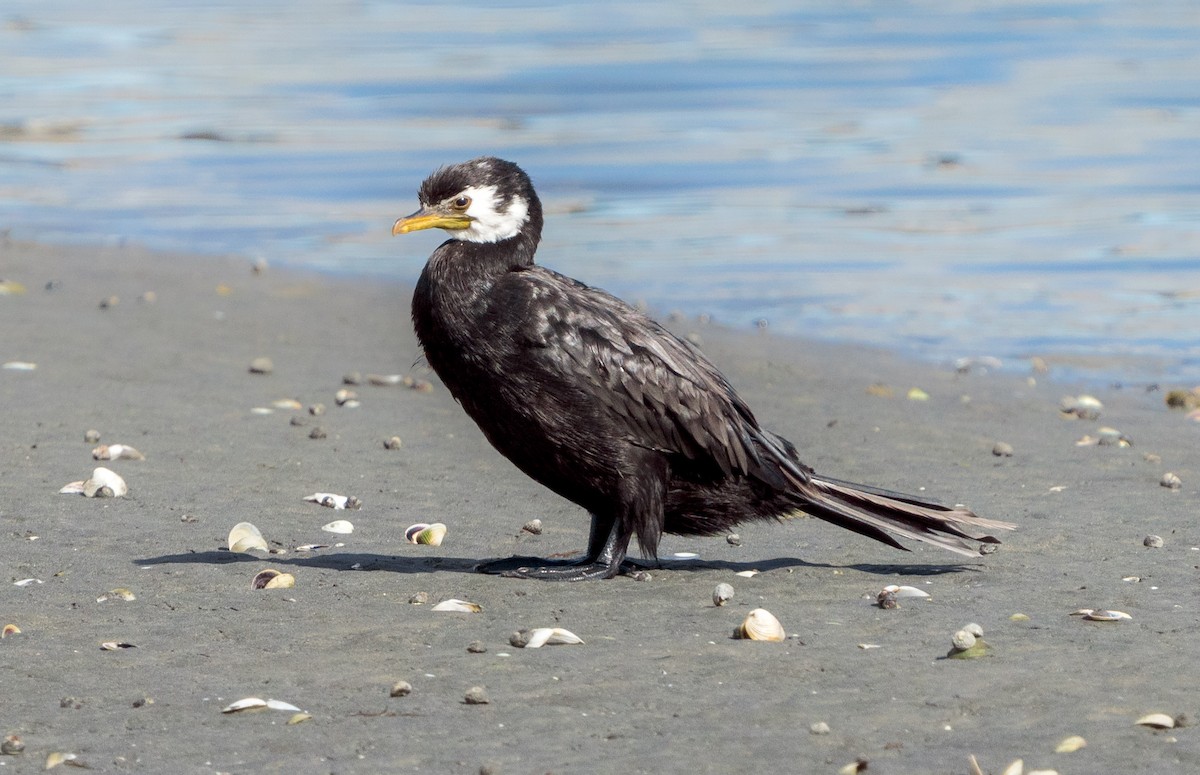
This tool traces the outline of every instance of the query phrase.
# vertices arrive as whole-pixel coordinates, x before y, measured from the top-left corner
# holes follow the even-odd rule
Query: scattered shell
[[[829,734],[831,730],[827,722],[822,721],[820,722],[816,722],[810,725],[809,730],[812,735],[825,735]]]
[[[745,578],[751,578],[759,574],[761,572],[757,570],[747,570],[735,573],[734,575]]]
[[[1075,397],[1064,397],[1060,403],[1060,410],[1066,416],[1093,421],[1099,417],[1103,407],[1102,403],[1094,397],[1089,395],[1082,395]]]
[[[528,521],[521,527],[522,531],[535,535],[541,535],[543,529],[541,520],[536,518]]]
[[[6,624],[0,632],[0,639],[2,639],[12,635],[18,634],[22,632],[18,625],[9,623],[11,624]]]
[[[128,487],[125,481],[118,475],[109,469],[102,467],[98,467],[93,470],[91,478],[85,481],[68,483],[58,492],[66,494],[82,494],[88,497],[122,497],[128,493]]]
[[[354,408],[359,406],[358,395],[355,391],[343,388],[338,390],[335,394],[335,401],[338,406]]]
[[[109,309],[118,306],[120,302],[119,296],[115,295],[111,295],[101,300],[98,304],[100,309]]]
[[[1011,444],[999,441],[994,444],[992,451],[992,455],[999,457],[1012,457],[1014,453],[1014,449]]]
[[[427,393],[433,391],[433,384],[427,380],[421,379],[411,379],[406,378],[405,383],[409,388],[418,392],[422,392]]]
[[[728,545],[735,546],[742,546],[742,539],[740,535],[736,533],[731,533],[726,535],[726,541]]]
[[[50,752],[47,756],[43,770],[50,770],[62,764],[76,762],[78,757],[75,753],[59,752]]]
[[[246,553],[255,550],[268,551],[269,547],[258,528],[249,522],[241,522],[233,527],[228,536],[228,545],[231,552]]]
[[[539,648],[545,645],[569,645],[584,644],[583,640],[573,633],[563,628],[553,627],[555,628],[538,628],[530,630],[521,630],[513,633],[510,637],[510,644],[518,648]]]
[[[1146,726],[1158,729],[1170,729],[1176,727],[1176,722],[1174,718],[1164,713],[1152,713],[1143,716],[1135,721],[1135,725]]]
[[[1129,614],[1121,611],[1113,610],[1094,609],[1082,608],[1071,613],[1072,616],[1080,616],[1086,620],[1106,622],[1114,622],[1124,620],[1131,620],[1133,617]]]
[[[98,603],[106,601],[110,599],[119,599],[125,601],[132,601],[136,599],[135,594],[130,590],[126,588],[115,588],[97,598]]]
[[[8,361],[3,364],[3,368],[7,370],[22,371],[31,371],[36,370],[37,364],[32,362],[18,361]]]
[[[269,699],[265,702],[268,709],[293,712],[301,712],[301,709],[290,703],[283,701],[273,699]]]
[[[402,439],[398,436],[393,436],[388,439],[384,440],[383,445],[385,449],[392,450],[396,450],[402,448]]]
[[[343,376],[342,381],[343,384],[352,385],[359,385],[362,381],[362,375],[358,372],[348,372]]]
[[[9,755],[16,755],[21,753],[25,749],[25,744],[19,735],[12,734],[5,737],[0,743],[0,754]]]
[[[409,695],[413,690],[412,685],[406,681],[397,681],[391,688],[389,693],[391,697],[403,697]]]
[[[0,295],[20,295],[26,293],[26,288],[20,283],[13,280],[4,280],[0,279]]]
[[[299,410],[304,407],[299,400],[292,398],[276,399],[271,404],[273,408],[287,410]]]
[[[972,659],[988,655],[991,647],[983,639],[983,628],[979,625],[972,622],[953,634],[952,639],[952,648],[947,654],[947,658],[960,659]]]
[[[86,443],[98,443],[101,437],[99,431],[92,429],[90,429],[85,432],[84,439]]]
[[[482,611],[482,607],[478,604],[458,599],[452,598],[443,601],[435,605],[431,610],[436,611],[461,612],[477,613]]]
[[[325,408],[324,404],[320,403],[316,403],[308,406],[308,413],[312,416],[322,416],[325,412]]]
[[[1192,390],[1174,389],[1167,392],[1164,398],[1166,404],[1171,408],[1186,409],[1194,409],[1200,406],[1200,388],[1193,388]]]
[[[475,705],[489,704],[490,701],[483,686],[474,686],[467,691],[464,697],[464,704]]]
[[[881,383],[874,383],[866,388],[866,393],[869,395],[882,398],[891,398],[894,393],[893,389],[888,385]]]
[[[125,649],[136,648],[136,645],[128,642],[118,641],[110,641],[104,642],[100,645],[100,650],[113,651]]]
[[[1179,490],[1182,486],[1182,481],[1178,475],[1172,472],[1168,472],[1163,474],[1160,480],[1160,486],[1173,490]]]
[[[304,712],[297,712],[290,717],[286,723],[288,725],[296,725],[310,720],[314,717],[312,715]]]
[[[402,384],[404,380],[403,375],[397,374],[380,375],[376,374],[367,374],[366,379],[369,384],[377,386],[393,386]]]
[[[982,638],[984,633],[981,625],[974,623],[969,623],[962,628],[963,630],[972,634],[978,638]]]
[[[439,523],[428,524],[420,523],[410,526],[405,533],[406,538],[410,543],[434,546],[440,546],[447,531],[446,525]]]
[[[1009,617],[1010,621],[1019,622],[1030,621],[1030,617],[1026,614],[1018,612],[1013,614]]]
[[[1007,766],[1001,773],[1001,775],[1023,775],[1024,769],[1023,759],[1016,759]]]
[[[327,544],[306,544],[295,547],[295,551],[300,552],[310,552],[331,547]]]
[[[919,588],[911,586],[888,585],[884,587],[880,594],[889,593],[900,599],[905,598],[930,598],[929,594]]]
[[[750,611],[740,626],[735,630],[734,638],[776,642],[783,641],[786,636],[784,629],[776,617],[764,609],[760,608]]]
[[[324,493],[318,492],[304,498],[305,501],[315,503],[319,505],[337,510],[355,510],[360,508],[362,504],[361,500],[354,496],[347,496],[330,493]]]
[[[132,446],[120,444],[111,444],[109,445],[100,445],[92,450],[92,455],[95,460],[115,460],[119,459],[138,460],[145,460],[145,456],[142,453]]]
[[[956,651],[964,651],[976,645],[978,639],[974,634],[964,629],[956,632],[952,638],[952,645]]]
[[[353,524],[347,520],[336,520],[322,526],[322,530],[327,532],[339,534],[349,534],[353,532],[354,528]]]
[[[856,646],[862,650],[870,650],[882,648],[881,644],[864,643],[860,643]]]
[[[1077,735],[1072,735],[1062,740],[1055,748],[1055,753],[1072,753],[1084,748],[1087,744],[1084,737]]]
[[[14,586],[23,587],[28,586],[35,583],[40,584],[44,583],[42,580],[34,578],[26,578],[13,582]]]
[[[671,559],[687,561],[695,560],[699,559],[699,554],[695,552],[676,552],[671,555]]]
[[[322,427],[318,426],[312,429],[309,434],[310,439],[318,440],[327,438],[327,433]]]
[[[487,646],[481,641],[473,641],[467,645],[466,649],[468,653],[487,653]]]
[[[914,387],[907,392],[907,399],[915,401],[927,401],[930,397],[928,393],[920,388]]]
[[[293,588],[295,585],[295,579],[292,574],[281,572],[275,569],[268,568],[261,571],[254,576],[252,580],[252,589],[258,590],[265,589],[274,589]]]
[[[273,363],[270,358],[265,356],[253,359],[249,367],[249,372],[253,374],[261,374],[265,375],[273,372]]]
[[[712,594],[712,599],[715,606],[723,606],[729,600],[733,598],[735,593],[734,589],[730,584],[722,582],[716,585]]]
[[[242,712],[249,710],[259,710],[267,708],[267,702],[261,698],[251,697],[236,701],[223,708],[221,712],[227,714]]]
[[[1162,548],[1164,544],[1164,541],[1162,537],[1155,535],[1147,535],[1143,541],[1143,545],[1148,548]]]
[[[411,596],[408,602],[413,605],[423,605],[428,603],[429,597],[428,592],[420,591]]]
[[[869,763],[867,759],[863,758],[858,758],[842,767],[838,771],[838,775],[855,775],[859,773],[865,772],[868,768]]]

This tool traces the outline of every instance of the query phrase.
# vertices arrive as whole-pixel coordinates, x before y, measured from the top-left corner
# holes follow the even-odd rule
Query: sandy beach
[[[72,248],[8,242],[0,247],[0,268],[27,292],[0,296],[0,361],[37,364],[35,369],[0,369],[3,438],[0,454],[1,623],[21,628],[0,642],[0,734],[20,736],[25,751],[0,757],[0,774],[41,772],[51,752],[70,753],[96,773],[639,773],[836,772],[860,758],[870,773],[969,773],[972,753],[988,774],[1021,757],[1027,768],[1064,773],[1180,773],[1200,771],[1196,727],[1156,730],[1134,724],[1145,713],[1200,716],[1192,679],[1197,651],[1197,424],[1166,408],[1153,374],[1127,387],[1056,383],[1055,374],[967,373],[879,353],[677,320],[675,331],[696,336],[767,426],[794,441],[806,463],[829,475],[967,504],[980,514],[1020,524],[995,553],[974,562],[918,545],[905,554],[815,520],[742,526],[740,540],[665,538],[661,553],[696,552],[696,561],[664,561],[647,579],[549,585],[473,574],[480,558],[578,551],[586,540],[586,515],[525,478],[494,451],[419,360],[403,286],[276,270],[255,274],[245,259],[188,259],[133,248]],[[108,499],[58,493],[98,465],[84,432],[95,429],[104,443],[133,445],[146,459],[106,463],[129,482],[128,496]],[[733,640],[733,628],[757,606],[775,613],[791,637],[780,644]],[[334,396],[348,373],[411,375],[433,389],[358,384],[360,407],[338,407]],[[544,626],[569,628],[586,642],[532,650],[511,647],[512,631]],[[953,633],[972,621],[982,626],[991,655],[975,660],[945,659]],[[278,555],[233,554],[225,549],[229,528],[243,520],[257,525]],[[283,700],[312,716],[294,725],[288,711],[220,712],[246,696]],[[1058,401],[1087,391],[1104,402],[1099,421],[1065,419]],[[932,596],[883,611],[873,600],[885,584],[915,585]],[[444,522],[449,532],[439,548],[405,543],[404,529],[416,522]],[[294,589],[253,590],[251,577],[268,566],[295,575]],[[355,495],[362,509],[336,512],[303,500],[315,491]],[[1117,428],[1134,446],[1076,446],[1103,426]],[[1069,614],[1082,607],[1125,611],[1131,620],[1094,623]],[[451,597],[478,603],[480,613],[433,612],[431,605]],[[720,581],[734,585],[735,598],[716,608],[710,595]],[[323,533],[320,526],[339,517],[354,522],[350,535]],[[396,243],[396,260],[423,261],[422,249]],[[1072,734],[1087,740],[1075,753],[1054,752]],[[249,373],[258,356],[272,359],[271,374]],[[486,689],[488,705],[463,702],[476,686]],[[304,408],[256,413],[286,398]],[[1177,491],[1159,485],[1168,470],[1183,482]],[[534,517],[545,525],[539,537],[520,531]],[[388,696],[398,680],[413,685],[405,697]],[[997,441],[1012,445],[1011,458],[992,455]],[[137,599],[97,599],[127,588]]]

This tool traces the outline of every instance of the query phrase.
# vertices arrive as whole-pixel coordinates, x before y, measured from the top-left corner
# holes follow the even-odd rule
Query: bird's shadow
[[[321,568],[340,571],[379,571],[397,573],[420,573],[443,572],[475,573],[478,565],[493,558],[436,557],[412,557],[366,553],[322,553],[260,556],[223,550],[206,550],[163,555],[133,560],[134,565],[143,566],[182,564],[198,564],[219,565],[237,563],[260,563],[269,560],[272,564],[299,567]],[[816,563],[793,557],[782,557],[755,561],[738,562],[721,560],[631,560],[636,569],[690,572],[719,570],[737,573],[752,570],[762,572],[784,569],[805,568],[835,570],[851,570],[878,576],[932,576],[969,571],[978,572],[981,568],[960,564],[882,564],[872,563],[844,564]]]

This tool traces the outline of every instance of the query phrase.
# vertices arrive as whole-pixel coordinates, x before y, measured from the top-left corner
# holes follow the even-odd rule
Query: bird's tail
[[[982,553],[977,546],[967,542],[1000,543],[989,531],[1015,529],[1014,524],[979,517],[966,507],[949,507],[903,494],[806,473],[804,477],[794,477],[785,469],[784,474],[802,495],[805,502],[802,510],[808,514],[898,548],[906,549],[894,536],[910,538],[968,556],[978,556]]]

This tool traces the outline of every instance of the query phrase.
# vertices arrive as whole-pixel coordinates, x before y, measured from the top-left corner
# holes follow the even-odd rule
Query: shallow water
[[[333,271],[412,279],[441,235],[388,236],[393,219],[415,208],[415,187],[433,167],[486,153],[510,157],[531,172],[549,209],[542,262],[656,309],[708,314],[738,327],[764,320],[775,330],[831,340],[863,342],[945,362],[962,356],[1051,357],[1063,375],[1200,382],[1200,8],[1189,2],[807,3],[760,2],[741,11],[723,3],[424,3],[275,1],[246,4],[7,0],[0,15],[0,226],[19,238],[84,242],[134,241],[162,248],[234,254]]]

